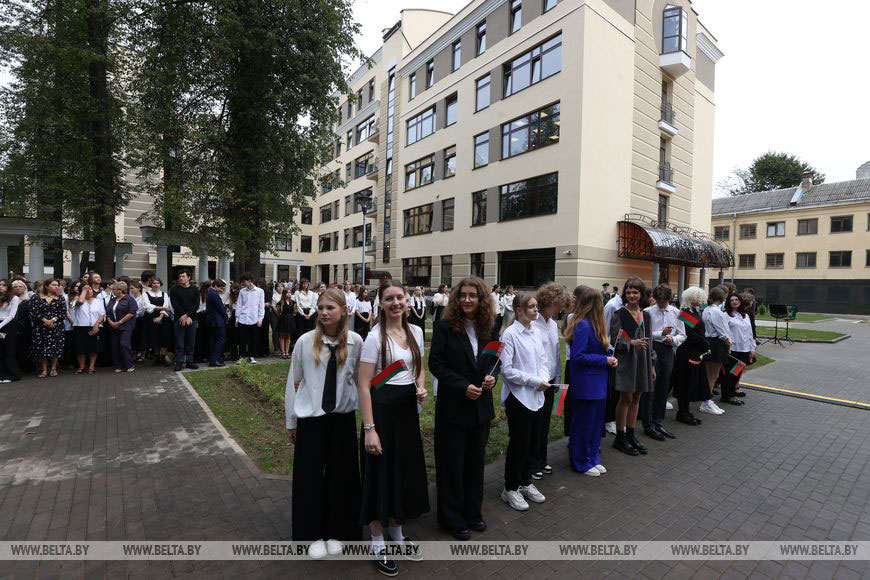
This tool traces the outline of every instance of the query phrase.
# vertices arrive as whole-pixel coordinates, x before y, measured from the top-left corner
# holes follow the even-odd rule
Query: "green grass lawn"
[[[771,363],[775,362],[775,360],[765,356],[757,353],[755,362],[751,366],[747,367],[746,372],[748,372],[759,368]]]
[[[830,341],[846,335],[838,332],[813,330],[793,327],[789,329],[789,337],[793,339]],[[766,338],[774,336],[774,328],[761,326],[757,326],[757,336]],[[779,336],[783,337],[785,333],[785,329],[781,327],[778,332]]]
[[[796,319],[797,322],[817,322],[825,320],[831,320],[834,319],[830,316],[822,314],[814,314],[798,313]],[[772,321],[775,319],[769,315],[765,314],[766,315],[756,314],[756,320],[765,320]]]

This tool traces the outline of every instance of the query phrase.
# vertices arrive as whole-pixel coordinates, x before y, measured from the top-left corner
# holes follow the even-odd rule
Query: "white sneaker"
[[[308,554],[310,558],[316,559],[320,559],[324,558],[327,554],[327,548],[326,543],[322,540],[318,540],[312,543],[311,543],[308,549]]]
[[[518,511],[525,511],[529,509],[529,505],[518,491],[511,491],[504,489],[500,498],[512,508]]]
[[[530,484],[527,486],[520,486],[519,491],[525,498],[533,502],[537,503],[541,503],[545,501],[545,496],[538,491],[534,484]]]
[[[258,364],[257,362],[253,357],[249,357],[248,359],[248,363],[254,365],[254,364]]]
[[[605,427],[606,431],[612,434],[616,434],[616,425],[615,421],[613,422],[609,422],[605,424]]]
[[[711,399],[710,403],[714,411],[719,415],[725,414],[725,410],[720,407],[714,402]]]
[[[236,362],[235,364],[240,365],[244,363],[245,361],[245,359],[241,358],[239,358]]]
[[[584,475],[592,477],[598,477],[602,474],[601,473],[596,467],[591,468],[585,472],[583,472]]]
[[[725,412],[719,408],[715,404],[712,400],[707,400],[700,403],[699,410],[702,412],[715,415],[720,415]]]
[[[343,545],[340,541],[333,539],[328,539],[326,543],[326,548],[329,555],[333,556],[342,554],[343,549]]]
[[[602,475],[607,473],[607,471],[603,465],[599,464],[595,466],[595,469]]]
[[[666,404],[666,410],[672,410],[674,409],[673,404],[669,401],[667,401]]]

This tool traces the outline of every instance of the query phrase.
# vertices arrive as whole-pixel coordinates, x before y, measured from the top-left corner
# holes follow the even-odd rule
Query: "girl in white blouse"
[[[433,319],[433,323],[441,318],[441,315],[449,300],[449,287],[445,284],[440,284],[437,291],[433,296],[433,304],[434,310]]]
[[[313,329],[315,318],[315,310],[316,294],[308,288],[310,285],[308,279],[301,279],[298,290],[293,295],[293,299],[296,304],[297,312],[296,328],[298,333],[303,333]]]
[[[16,350],[18,329],[16,319],[20,298],[11,291],[11,286],[8,280],[2,279],[0,283],[0,383],[8,383],[12,380],[20,378],[16,358]]]
[[[409,321],[423,329],[425,329],[426,310],[426,302],[421,287],[418,286],[414,288],[414,293],[410,300]]]
[[[501,299],[504,310],[503,315],[504,313],[505,326],[510,327],[514,321],[515,315],[513,304],[515,296],[513,285],[508,285],[505,290],[505,292]]]
[[[732,343],[727,316],[721,307],[726,298],[726,292],[720,287],[712,288],[708,296],[708,305],[701,314],[705,329],[705,336],[710,344],[710,353],[704,357],[709,385],[715,385],[723,366],[727,362]]]
[[[746,307],[751,304],[751,296],[742,297],[736,294],[730,294],[725,306],[732,345],[729,360],[725,367],[725,375],[721,382],[721,402],[736,405],[742,405],[743,401],[736,397],[745,397],[745,393],[738,390],[743,371],[736,376],[728,371],[739,361],[748,366],[754,362],[757,345],[752,333],[751,319],[746,312]]]
[[[530,508],[526,500],[538,503],[544,502],[545,498],[531,482],[533,466],[531,452],[538,444],[541,417],[538,411],[543,407],[545,399],[544,393],[549,387],[550,372],[543,337],[531,322],[538,317],[537,300],[533,294],[517,294],[511,306],[517,318],[504,332],[501,339],[503,346],[500,359],[503,382],[501,397],[509,427],[509,440],[505,463],[505,486],[500,498],[515,510],[524,511]]]
[[[291,443],[295,444],[292,505],[292,537],[294,541],[311,541],[308,554],[314,558],[340,554],[342,549],[341,541],[359,541],[362,527],[356,522],[359,514],[360,486],[355,411],[358,407],[357,373],[363,342],[359,335],[349,330],[345,296],[339,289],[329,289],[320,295],[317,304],[318,315],[315,329],[299,337],[293,354],[285,392],[286,425]]]

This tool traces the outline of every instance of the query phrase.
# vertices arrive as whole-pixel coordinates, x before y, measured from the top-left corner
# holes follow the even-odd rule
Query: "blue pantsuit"
[[[572,403],[572,411],[569,435],[569,453],[570,463],[573,470],[582,473],[601,463],[600,448],[606,403],[606,399],[590,400],[574,399]]]
[[[572,399],[572,405],[569,436],[569,451],[571,467],[578,472],[585,472],[601,463],[599,448],[603,431],[609,371],[605,349],[596,335],[589,319],[580,320],[572,333],[569,381],[570,387],[569,395]]]

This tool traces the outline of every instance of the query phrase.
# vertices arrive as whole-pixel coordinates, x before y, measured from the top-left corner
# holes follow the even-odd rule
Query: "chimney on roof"
[[[789,203],[790,206],[794,206],[800,203],[803,194],[809,191],[813,186],[812,173],[806,170],[802,175],[802,181],[795,191]]]

